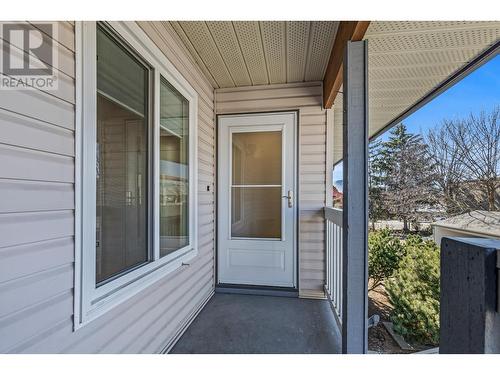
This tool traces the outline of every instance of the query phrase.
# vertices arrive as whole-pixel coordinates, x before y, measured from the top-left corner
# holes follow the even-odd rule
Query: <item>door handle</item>
[[[293,207],[293,191],[289,190],[288,189],[288,194],[286,196],[282,196],[282,198],[287,198],[288,202],[288,207],[291,208]]]

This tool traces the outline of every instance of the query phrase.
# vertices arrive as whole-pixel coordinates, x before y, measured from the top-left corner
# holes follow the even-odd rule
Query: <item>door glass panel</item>
[[[232,154],[233,158],[232,169],[232,185],[281,185],[282,151],[282,131],[273,131],[271,132],[254,132],[232,133]]]
[[[98,26],[97,33],[97,97],[96,192],[96,282],[101,283],[140,264],[148,261],[148,231],[147,227],[148,183],[148,115],[148,79],[149,69],[135,58],[118,42]],[[115,69],[120,69],[116,75]],[[112,60],[109,54],[114,55]]]
[[[281,238],[281,187],[232,187],[232,214],[231,227],[232,237],[255,238],[273,238],[277,239]]]
[[[171,85],[162,77],[160,89],[160,256],[162,257],[189,244],[189,102]]]
[[[236,238],[270,238],[277,239],[281,238],[282,172],[282,131],[270,131],[268,132],[245,132],[232,134],[232,188],[231,211],[231,237]]]

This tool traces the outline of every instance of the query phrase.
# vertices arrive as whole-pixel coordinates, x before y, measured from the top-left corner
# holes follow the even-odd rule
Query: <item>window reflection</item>
[[[175,88],[162,78],[160,92],[160,256],[164,256],[189,244],[189,103]]]

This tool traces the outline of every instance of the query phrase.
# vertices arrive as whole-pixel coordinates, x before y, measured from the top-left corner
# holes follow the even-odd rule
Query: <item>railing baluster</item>
[[[328,283],[329,293],[331,294],[333,290],[333,279],[331,269],[331,265],[333,261],[334,263],[334,258],[332,252],[328,250],[329,260],[327,266],[327,268],[329,264],[330,266],[327,272],[329,278]],[[331,248],[332,244],[332,238],[333,240],[332,233],[332,223],[329,221],[327,221],[328,231],[328,240],[330,248]]]
[[[338,249],[339,257],[339,264],[340,264],[338,273],[339,281],[339,297],[340,295],[339,302],[339,310],[340,321],[342,321],[343,301],[343,278],[342,274],[343,260],[343,229],[344,228],[340,227],[339,246],[339,251]]]
[[[337,266],[335,271],[336,273],[336,306],[340,316],[339,308],[340,306],[340,299],[341,291],[339,287],[340,287],[340,271],[341,267],[340,260],[340,252],[341,242],[339,237],[340,229],[340,228],[337,224],[336,229],[336,256],[339,261],[337,262]]]
[[[335,240],[336,242],[335,233],[335,225],[334,223],[330,221],[331,229],[332,227],[331,234],[332,238],[331,243],[331,252],[332,260],[330,272],[332,280],[332,285],[331,296],[333,296],[337,287],[335,277],[335,266],[338,260],[336,256],[335,249]],[[334,304],[336,304],[335,300],[334,302],[333,300]]]
[[[338,273],[339,263],[337,260],[334,270],[333,269],[335,280],[335,291],[334,298],[335,306],[338,310],[339,303],[338,298]],[[335,234],[334,253],[336,258],[338,261],[338,246],[339,248],[338,241],[338,228],[339,227],[335,226]]]
[[[334,264],[336,260],[334,254],[333,250],[334,242],[334,235],[333,231],[334,229],[334,225],[333,223],[329,221],[330,231],[330,259],[331,257],[330,266],[330,271],[329,269],[330,277],[330,295],[332,295],[334,291],[335,287],[334,278],[334,274],[332,265]]]
[[[342,210],[325,206],[325,234],[326,256],[326,271],[325,290],[337,316],[340,323],[342,322]]]

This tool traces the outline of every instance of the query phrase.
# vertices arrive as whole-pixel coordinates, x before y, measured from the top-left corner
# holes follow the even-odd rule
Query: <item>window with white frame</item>
[[[197,94],[148,37],[134,22],[97,23],[93,22],[82,22],[77,25],[77,120],[76,243],[75,328],[80,327],[187,262],[196,255],[196,129]]]

